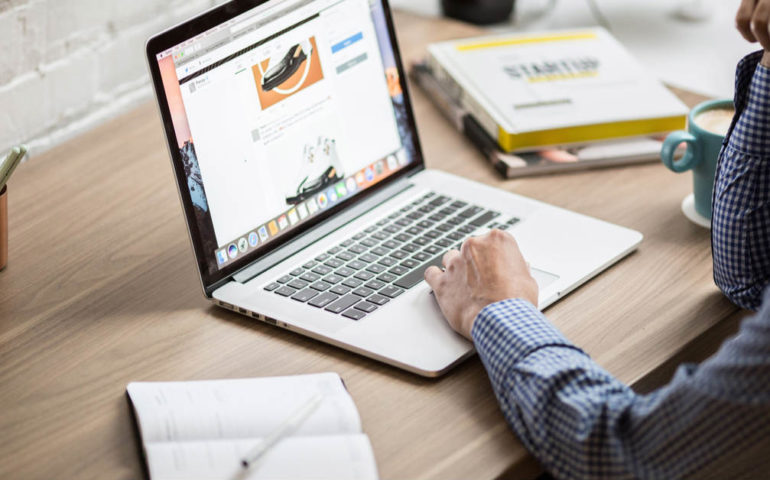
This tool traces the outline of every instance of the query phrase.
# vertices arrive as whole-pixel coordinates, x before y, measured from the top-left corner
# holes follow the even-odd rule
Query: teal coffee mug
[[[676,173],[681,173],[689,170],[693,170],[693,190],[694,210],[701,218],[694,218],[689,214],[687,204],[689,197],[683,203],[682,207],[688,217],[697,223],[703,224],[710,221],[712,214],[712,196],[717,162],[724,138],[727,133],[734,113],[733,100],[714,100],[704,102],[693,108],[688,117],[688,131],[676,131],[669,134],[662,145],[661,154],[662,161],[665,166]],[[674,156],[677,147],[683,142],[688,145],[682,158],[675,161]]]

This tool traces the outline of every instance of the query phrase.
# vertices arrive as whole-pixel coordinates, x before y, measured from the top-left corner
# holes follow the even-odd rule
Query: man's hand
[[[483,236],[471,238],[464,242],[460,251],[451,249],[443,258],[444,272],[436,267],[430,267],[425,272],[425,279],[433,290],[440,307],[449,324],[459,333],[470,339],[473,322],[480,311],[489,304],[512,298],[524,298],[536,306],[538,299],[538,286],[531,274],[514,238],[508,233],[498,230],[493,230]]]
[[[737,28],[744,38],[750,42],[759,42],[766,52],[762,62],[766,66],[770,66],[770,55],[767,54],[770,52],[770,0],[742,0],[736,15],[736,22]]]

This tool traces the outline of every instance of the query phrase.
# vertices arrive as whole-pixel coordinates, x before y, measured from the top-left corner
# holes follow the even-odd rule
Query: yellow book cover
[[[617,40],[601,27],[578,30],[500,35],[438,43],[428,46],[428,66],[447,92],[476,118],[505,152],[530,150],[557,145],[570,145],[617,138],[660,134],[685,127],[687,107],[634,59]]]

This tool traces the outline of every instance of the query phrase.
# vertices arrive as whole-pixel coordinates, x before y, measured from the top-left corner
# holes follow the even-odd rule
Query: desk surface
[[[344,378],[359,409],[383,478],[493,478],[507,474],[523,479],[539,468],[507,427],[478,358],[472,358],[441,379],[425,379],[212,306],[202,297],[155,106],[149,103],[22,166],[9,188],[10,265],[0,275],[0,460],[1,478],[138,478],[141,470],[124,391],[128,381],[226,378],[336,371]],[[685,220],[678,205],[691,188],[691,175],[675,175],[659,164],[509,181],[501,180],[470,145],[446,122],[416,88],[411,91],[428,165],[641,231],[646,237],[638,251],[546,311],[561,330],[622,381],[639,383],[698,337],[716,329],[737,311],[719,293],[712,281],[709,233]],[[399,14],[396,18],[401,46],[406,60],[419,58],[427,42],[479,33],[472,26]],[[701,99],[690,96],[685,99],[691,105]]]

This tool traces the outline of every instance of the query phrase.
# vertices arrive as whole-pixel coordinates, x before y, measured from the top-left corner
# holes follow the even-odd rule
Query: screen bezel
[[[157,55],[254,8],[275,0],[232,0],[154,36],[147,41],[146,50],[148,64],[164,129],[179,194],[203,289],[206,296],[210,297],[212,288],[267,255],[286,245],[310,229],[317,226],[347,208],[370,197],[402,178],[425,168],[402,60],[396,37],[391,10],[387,0],[378,0],[382,6],[401,86],[408,125],[414,145],[415,158],[410,164],[374,185],[297,226],[263,248],[250,253],[234,263],[214,272],[209,272],[207,255],[213,256],[215,252],[205,252],[195,216],[191,197],[187,188],[187,181],[161,76]]]

